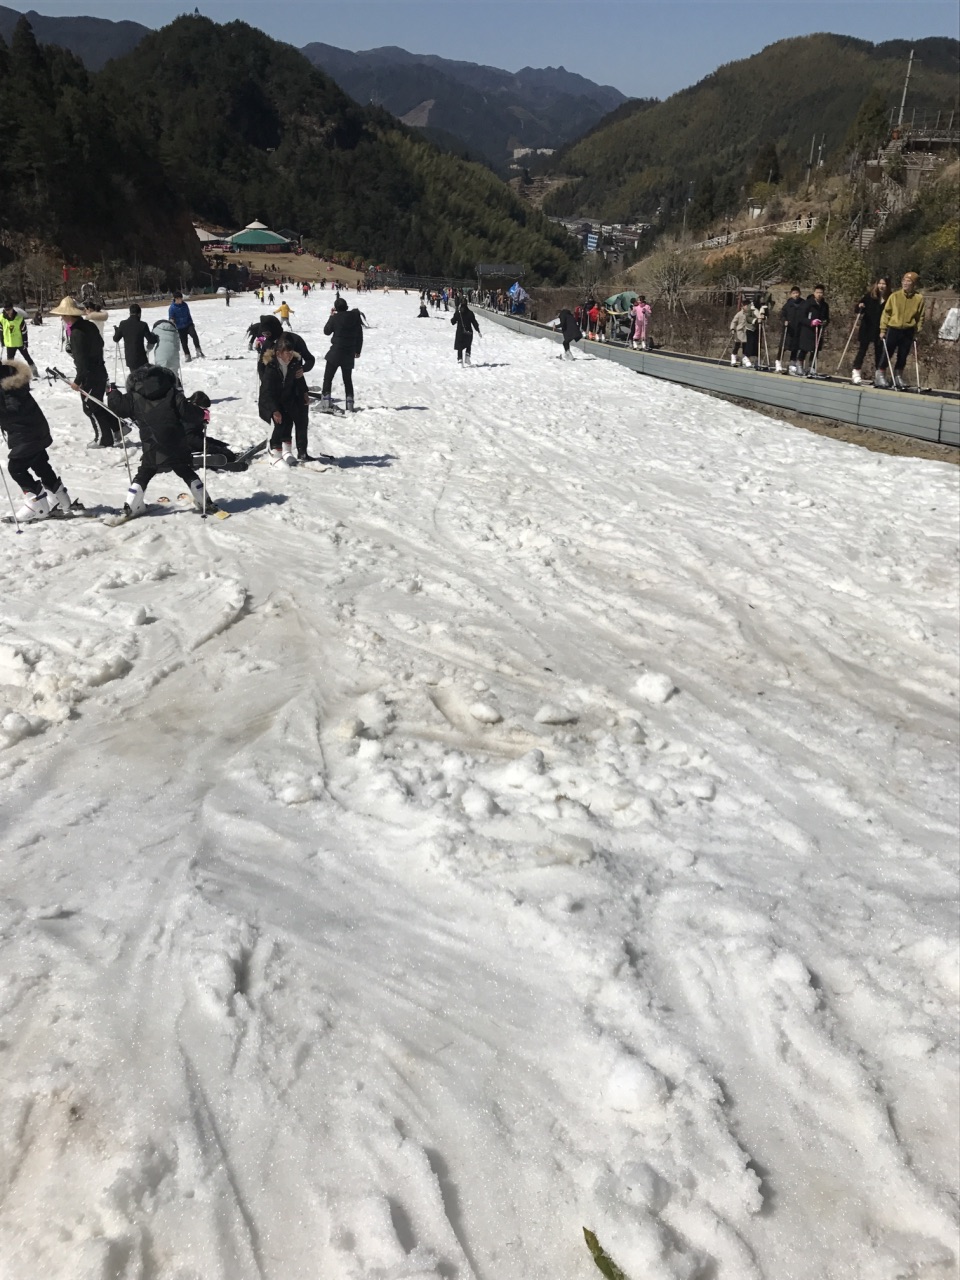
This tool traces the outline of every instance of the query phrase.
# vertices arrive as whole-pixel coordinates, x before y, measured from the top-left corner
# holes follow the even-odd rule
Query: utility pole
[[[908,88],[914,56],[914,49],[911,48],[900,107],[898,121],[898,127],[902,125]]]
[[[812,138],[810,152],[808,161],[806,181],[805,196],[809,191],[813,161],[813,156],[816,138],[815,140],[815,133]]]

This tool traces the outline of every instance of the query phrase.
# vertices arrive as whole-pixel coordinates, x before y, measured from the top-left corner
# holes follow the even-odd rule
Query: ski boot
[[[143,488],[137,484],[132,484],[128,489],[124,499],[123,510],[129,519],[144,515],[147,509]]]
[[[851,376],[851,380],[852,384],[858,386],[862,384],[862,378],[859,370],[853,369]]]
[[[288,465],[292,465],[296,460],[293,450],[291,441],[284,441],[282,447],[281,455],[284,462]]]
[[[889,389],[890,385],[882,371],[878,370],[875,374],[874,379],[874,387],[878,389]]]
[[[205,491],[202,481],[198,479],[190,483],[190,495],[197,510],[202,513],[214,514],[221,510]]]
[[[52,514],[64,513],[69,514],[71,510],[71,499],[65,486],[61,480],[56,490],[52,491],[46,490],[48,500]]]
[[[50,505],[46,492],[42,490],[39,495],[29,491],[23,491],[24,504],[16,511],[16,520],[23,523],[45,519],[50,515]]]
[[[354,412],[355,406],[354,406],[354,397],[345,397],[345,412]],[[467,363],[469,363],[469,358],[467,358]]]

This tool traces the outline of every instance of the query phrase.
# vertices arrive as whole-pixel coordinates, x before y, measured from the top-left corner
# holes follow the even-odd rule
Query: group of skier
[[[874,362],[874,386],[904,388],[904,370],[923,326],[924,298],[917,288],[919,277],[915,272],[905,273],[899,290],[891,292],[889,278],[881,277],[870,286],[856,305],[853,325],[844,355],[855,333],[860,336],[850,378],[855,385],[861,385],[864,359],[872,347]],[[805,299],[799,286],[793,286],[780,314],[782,328],[774,368],[776,372],[785,372],[793,376],[822,377],[817,363],[824,348],[831,315],[823,284],[818,283]],[[744,300],[730,323],[731,342],[730,364],[749,368],[760,363],[771,299],[760,294]]]

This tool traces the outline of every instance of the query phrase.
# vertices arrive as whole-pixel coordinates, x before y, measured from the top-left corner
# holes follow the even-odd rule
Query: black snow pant
[[[47,450],[44,448],[29,456],[11,460],[8,464],[9,475],[24,493],[31,492],[38,496],[46,489],[53,493],[60,487],[60,480],[50,464]]]
[[[875,371],[883,371],[885,367],[885,357],[883,353],[883,344],[877,332],[865,334],[861,332],[856,356],[853,363],[853,369],[859,372],[862,368],[866,354],[871,347],[873,347]]]
[[[799,325],[795,328],[787,326],[784,347],[789,353],[790,363],[797,364],[801,363],[802,352],[800,346],[800,332]]]
[[[302,405],[295,410],[293,417],[297,453],[308,453],[309,407],[306,405]]]
[[[760,345],[760,332],[759,327],[752,330],[748,330],[746,334],[746,340],[744,344],[744,355],[750,358],[756,359],[759,357]]]
[[[189,356],[188,343],[188,337],[192,337],[195,350],[199,355],[201,348],[195,325],[191,322],[187,327],[178,329],[178,333],[182,349],[185,355]]]
[[[141,428],[141,437],[143,445],[140,466],[133,480],[134,484],[138,485],[145,491],[150,482],[159,471],[171,470],[189,486],[200,479],[192,464],[192,455],[185,440],[181,443],[160,442],[146,438]]]
[[[322,386],[322,395],[327,396],[331,394],[334,376],[338,369],[342,372],[345,396],[352,399],[354,395],[352,373],[355,359],[353,355],[333,355],[326,358],[324,376]]]
[[[26,347],[23,347],[14,348],[8,347],[5,348],[6,356],[7,361],[13,361],[18,351],[27,363],[36,374],[37,368]]]
[[[894,365],[894,371],[898,374],[902,373],[905,367],[916,337],[916,331],[915,327],[903,328],[891,328],[886,331],[885,342],[886,356]]]
[[[115,417],[107,410],[84,396],[82,396],[83,411],[90,421],[93,427],[96,443],[104,447],[113,446],[116,432],[120,425]],[[102,401],[105,396],[107,377],[106,367],[102,369],[79,385],[86,393]]]
[[[267,420],[271,428],[270,449],[280,449],[285,442],[291,441],[293,434],[293,420],[288,414],[283,413],[279,424],[272,418]]]

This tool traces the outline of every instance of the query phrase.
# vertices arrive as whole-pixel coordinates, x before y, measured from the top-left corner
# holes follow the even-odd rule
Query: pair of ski
[[[230,518],[232,513],[223,510],[217,507],[208,507],[206,512],[201,512],[194,502],[192,495],[188,493],[180,493],[177,497],[176,502],[189,504],[182,509],[196,511],[206,517],[222,520]],[[135,514],[125,508],[122,512],[108,514],[102,518],[102,522],[106,527],[113,528],[123,525],[146,514],[146,512]],[[166,496],[160,496],[155,500],[158,505],[166,507],[171,505],[173,500]]]

